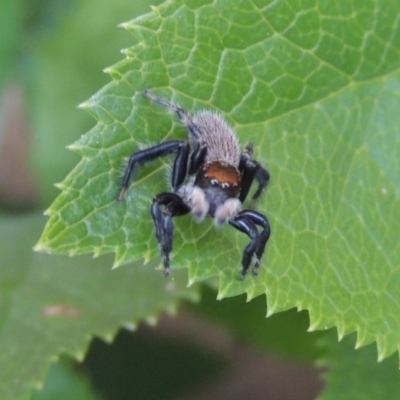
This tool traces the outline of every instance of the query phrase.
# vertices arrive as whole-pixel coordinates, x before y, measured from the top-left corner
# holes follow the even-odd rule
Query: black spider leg
[[[177,152],[173,168],[172,179],[172,186],[175,191],[183,182],[187,172],[188,159],[190,150],[188,143],[182,140],[173,140],[164,142],[153,147],[136,152],[131,155],[123,177],[120,191],[116,201],[122,201],[124,198],[137,165],[141,165],[172,153]]]
[[[239,165],[239,170],[242,174],[241,191],[240,189],[239,200],[243,203],[246,199],[254,179],[256,173],[255,166],[248,157],[248,156],[245,152],[241,157]]]
[[[253,203],[257,201],[260,197],[267,186],[269,182],[270,178],[270,176],[269,172],[256,161],[252,161],[256,166],[255,179],[256,179],[259,185],[257,190],[256,191],[253,195],[252,199]]]
[[[242,267],[240,279],[243,280],[255,254],[256,258],[253,269],[253,275],[257,275],[261,259],[265,250],[265,247],[271,233],[270,225],[268,220],[265,216],[258,212],[253,210],[242,210],[234,219],[230,221],[230,224],[240,231],[248,235],[252,239],[251,241],[244,250],[242,260]],[[262,227],[261,234],[257,231],[256,224]]]
[[[195,150],[192,154],[190,160],[189,166],[189,170],[188,174],[191,175],[197,173],[203,163],[204,163],[207,152],[207,147],[203,147],[199,144],[198,144]]]
[[[159,97],[155,95],[146,89],[143,92],[144,95],[153,101],[163,106],[176,113],[179,118],[182,122],[188,129],[194,139],[198,141],[200,139],[201,133],[196,125],[195,125],[191,116],[188,112],[179,106],[173,103]]]
[[[239,196],[239,200],[243,203],[247,197],[248,194],[254,180],[255,178],[258,183],[258,187],[256,191],[252,197],[252,207],[254,207],[255,202],[259,199],[268,184],[270,177],[270,175],[266,169],[260,165],[257,161],[249,159],[248,154],[243,153],[240,160],[239,169],[242,174],[242,183],[241,190]]]
[[[152,215],[155,227],[157,240],[158,240],[163,260],[164,270],[164,276],[167,277],[170,271],[170,254],[172,250],[174,225],[173,226],[172,217],[177,216],[181,216],[190,213],[190,207],[186,205],[180,196],[174,193],[161,193],[154,198],[151,208],[151,215]]]
[[[259,235],[259,242],[255,252],[256,258],[253,269],[253,274],[257,276],[262,256],[264,253],[267,241],[268,241],[271,233],[270,225],[267,217],[260,213],[254,210],[246,209],[248,210],[242,210],[238,215],[243,216],[251,220],[255,224],[261,227],[262,229]]]
[[[246,234],[251,238],[251,242],[246,246],[243,252],[242,261],[242,267],[240,277],[241,280],[244,280],[247,271],[252,261],[252,259],[259,245],[260,238],[259,233],[253,221],[245,216],[238,214],[235,218],[229,221],[230,226],[231,225],[240,231]]]

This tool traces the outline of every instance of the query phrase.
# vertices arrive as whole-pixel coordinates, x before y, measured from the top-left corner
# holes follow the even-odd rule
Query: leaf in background
[[[174,274],[174,281],[166,281],[160,278],[151,266],[137,265],[112,271],[109,267],[111,262],[110,256],[95,260],[88,256],[71,258],[36,255],[30,250],[43,222],[43,218],[38,216],[27,216],[19,218],[2,218],[0,226],[0,241],[3,245],[0,258],[0,366],[0,398],[4,400],[26,399],[34,385],[42,381],[50,364],[62,353],[81,360],[89,343],[94,335],[108,341],[112,340],[119,327],[123,326],[132,329],[142,321],[155,322],[161,312],[175,313],[179,300],[186,298],[193,300],[197,298],[196,291],[186,289],[186,277],[184,271]]]
[[[208,108],[221,110],[237,129],[242,143],[256,143],[256,157],[266,163],[272,175],[272,184],[258,207],[270,217],[273,233],[258,277],[248,276],[244,283],[237,280],[241,253],[248,240],[228,227],[215,232],[210,221],[199,226],[187,218],[176,218],[176,231],[172,264],[174,268],[189,267],[189,283],[215,276],[220,277],[219,298],[246,293],[249,299],[263,293],[268,295],[268,315],[294,307],[310,310],[310,330],[337,326],[339,337],[357,330],[357,346],[376,341],[380,360],[400,348],[400,267],[399,228],[400,162],[398,157],[400,116],[400,32],[398,21],[400,2],[357,4],[318,3],[307,8],[297,3],[257,1],[215,1],[210,4],[194,0],[167,2],[149,14],[124,25],[140,42],[124,52],[128,58],[108,70],[114,80],[83,105],[98,119],[97,126],[70,147],[83,158],[59,187],[63,191],[47,212],[51,217],[36,249],[56,253],[76,254],[90,252],[98,255],[115,251],[116,265],[159,256],[149,212],[152,196],[169,188],[162,178],[165,162],[155,163],[139,172],[124,204],[116,204],[122,161],[143,144],[186,135],[174,117],[142,96],[141,91],[146,88],[191,110]]]
[[[35,390],[31,396],[30,400],[82,400],[103,400],[94,391],[85,376],[78,372],[76,367],[68,360],[60,360],[57,364],[52,365],[46,377],[43,388],[40,390]]]
[[[277,353],[287,359],[305,361],[311,363],[321,357],[322,350],[318,344],[322,338],[326,336],[328,332],[320,331],[311,333],[306,331],[309,325],[309,320],[307,311],[298,312],[294,309],[276,314],[269,318],[265,318],[265,299],[263,295],[252,300],[250,304],[244,302],[243,296],[238,296],[215,302],[216,292],[203,284],[201,292],[201,302],[197,303],[190,302],[186,305],[191,311],[207,318],[217,325],[227,327],[240,342],[275,354]]]
[[[333,334],[328,340],[327,336],[321,343],[327,352],[319,363],[321,367],[330,371],[325,374],[326,386],[318,400],[346,400],[351,399],[374,400],[396,400],[400,398],[400,373],[398,369],[398,357],[393,356],[379,363],[376,363],[377,354],[375,345],[370,345],[354,351],[355,335],[351,335],[343,339],[341,343],[336,343]]]
[[[17,54],[16,50],[21,27],[21,17],[22,5],[20,0],[2,0],[0,4],[0,92],[2,90],[6,76],[9,72],[9,70],[15,60]]]
[[[46,28],[55,20],[59,23],[51,30],[42,32],[32,48],[33,57],[37,66],[31,76],[32,82],[30,83],[34,132],[33,151],[33,158],[42,200],[46,204],[54,199],[57,193],[54,183],[63,179],[77,161],[78,157],[64,148],[92,126],[92,119],[86,114],[77,109],[77,105],[109,80],[102,70],[120,57],[120,48],[129,44],[129,34],[116,26],[125,18],[134,16],[149,10],[149,0],[137,0],[133,2],[128,0],[79,0],[67,5],[56,0],[52,4],[52,22],[45,21]],[[64,12],[56,11],[56,7],[62,7]],[[45,3],[47,9],[49,4]]]

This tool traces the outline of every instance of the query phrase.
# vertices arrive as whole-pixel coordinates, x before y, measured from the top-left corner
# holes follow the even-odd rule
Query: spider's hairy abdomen
[[[240,148],[238,139],[235,132],[221,115],[215,112],[204,110],[195,114],[192,118],[192,122],[198,128],[199,142],[207,147],[206,162],[218,161],[222,161],[238,167],[240,159]]]

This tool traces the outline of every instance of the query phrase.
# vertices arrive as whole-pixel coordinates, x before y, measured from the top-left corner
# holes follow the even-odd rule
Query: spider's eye
[[[214,161],[213,162],[206,164],[204,168],[204,177],[208,178],[211,185],[221,185],[222,188],[227,188],[230,186],[238,186],[240,183],[240,179],[241,179],[239,171],[233,166],[224,162]]]
[[[241,182],[241,175],[237,168],[225,162],[214,161],[204,165],[197,175],[195,182],[196,185],[204,189],[211,187],[216,189],[219,188],[223,190],[229,198],[237,196],[240,190]]]
[[[210,182],[211,185],[214,186],[218,186],[219,183],[217,179],[211,179]]]

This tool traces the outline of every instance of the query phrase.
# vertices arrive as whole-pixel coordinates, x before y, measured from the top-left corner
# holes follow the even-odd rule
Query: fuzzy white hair
[[[228,124],[223,116],[216,112],[207,110],[203,110],[193,115],[191,123],[197,128],[198,138],[191,137],[192,140],[206,146],[207,148],[206,162],[219,161],[228,163],[236,167],[239,165],[240,157],[240,148],[238,139],[234,130]]]

